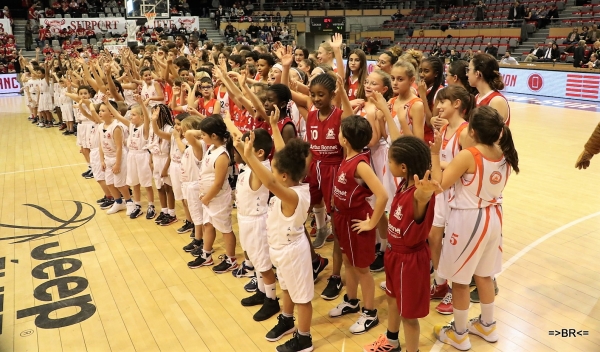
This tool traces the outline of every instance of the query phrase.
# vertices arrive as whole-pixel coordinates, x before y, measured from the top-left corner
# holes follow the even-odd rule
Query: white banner
[[[0,18],[0,28],[1,28],[8,34],[13,34],[12,31],[12,29],[10,25],[10,20],[6,18],[2,18],[1,20]]]
[[[9,74],[0,74],[0,94],[15,93],[19,93],[20,89],[20,84],[17,79],[17,75],[16,73],[13,73]]]
[[[93,29],[96,33],[103,32],[111,32],[121,34],[126,32],[126,22],[125,18],[108,17],[106,18],[44,18],[40,19],[40,26],[50,26],[50,30],[52,34],[56,34],[59,30],[71,28],[75,30],[80,26],[87,30],[88,29]]]
[[[600,71],[567,72],[555,71],[544,71],[532,69],[516,69],[501,67],[500,71],[503,77],[505,88],[503,92],[524,94],[566,99],[576,99],[590,101],[597,101],[600,95]]]
[[[199,16],[175,16],[169,19],[155,19],[153,25],[145,24],[146,27],[151,28],[159,27],[166,28],[171,28],[171,24],[175,24],[176,28],[183,27],[190,31],[195,28],[200,30],[199,25]]]
[[[123,44],[117,44],[115,45],[104,45],[103,47],[113,54],[119,54],[120,50],[127,47],[127,45]]]

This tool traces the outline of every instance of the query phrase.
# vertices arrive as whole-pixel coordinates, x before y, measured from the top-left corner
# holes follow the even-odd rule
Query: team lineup
[[[404,333],[404,351],[418,351],[421,319],[430,314],[430,300],[441,300],[435,311],[455,317],[452,323],[433,327],[433,334],[440,341],[461,350],[471,349],[470,334],[489,342],[498,341],[493,305],[498,291],[495,276],[502,271],[502,193],[512,172],[519,173],[519,160],[510,131],[510,106],[499,91],[504,89],[497,61],[488,54],[476,54],[470,62],[457,60],[447,65],[437,57],[424,57],[420,51],[394,48],[381,54],[375,71],[368,73],[366,54],[358,48],[350,52],[344,65],[341,35],[337,34],[314,51],[276,44],[269,50],[263,46],[208,44],[190,54],[183,36],[143,47],[71,58],[54,56],[28,61],[22,58],[24,90],[31,121],[41,128],[59,124],[65,136],[76,134],[76,144],[89,167],[81,176],[99,183],[97,206],[112,215],[123,211],[131,220],[142,217],[163,227],[184,220],[177,233],[190,233],[190,243],[182,249],[191,254],[188,268],[202,270],[209,265],[217,275],[232,271],[234,276],[252,278],[243,288],[252,294],[240,301],[241,305],[258,307],[252,318],[258,322],[276,317],[265,338],[273,343],[292,333],[291,339],[274,347],[278,351],[313,351],[311,325],[317,276],[330,264],[332,273],[320,298],[340,301],[328,316],[356,315],[355,323],[347,327],[352,334],[362,334],[380,324],[372,272],[385,271],[385,281],[379,285],[387,293],[387,331],[363,349],[369,352],[400,351],[400,326]],[[330,259],[314,251],[333,241]],[[481,315],[469,317],[469,302],[480,303]],[[218,232],[223,236],[223,253],[214,252]],[[236,258],[237,242],[245,252],[243,260]],[[238,233],[233,233],[232,216],[237,216]],[[184,210],[178,215],[176,205]]]

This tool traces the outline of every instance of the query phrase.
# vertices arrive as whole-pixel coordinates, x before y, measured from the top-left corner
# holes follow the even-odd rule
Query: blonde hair
[[[329,42],[324,42],[320,44],[319,48],[323,48],[324,49],[333,56],[334,55],[333,50]]]
[[[393,68],[403,68],[405,71],[406,75],[410,78],[412,78],[416,76],[416,68],[413,63],[409,61],[402,58],[401,58],[394,64]]]
[[[190,130],[200,130],[200,128],[201,118],[197,116],[190,116],[181,121],[181,129]]]
[[[134,112],[139,115],[141,116],[143,115],[142,106],[139,104],[134,104],[136,105],[132,105],[132,108],[131,106],[130,110],[132,113]]]
[[[400,59],[407,61],[413,65],[415,69],[418,69],[423,59],[423,53],[420,51],[413,49],[409,49],[402,55],[401,55]]]

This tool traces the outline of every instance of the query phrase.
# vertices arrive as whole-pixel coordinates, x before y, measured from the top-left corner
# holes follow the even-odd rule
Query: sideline
[[[84,165],[88,165],[85,163],[76,163],[78,164],[73,164],[58,166],[51,167],[41,168],[26,170],[14,171],[10,172],[0,173],[0,176],[4,175],[15,174],[19,173],[32,172],[44,170],[60,168],[67,167]]]

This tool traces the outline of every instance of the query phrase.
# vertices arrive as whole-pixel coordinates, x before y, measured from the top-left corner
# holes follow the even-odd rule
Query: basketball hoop
[[[152,12],[149,12],[144,14],[145,18],[146,16],[147,22],[147,26],[150,27],[154,28],[154,21],[156,17],[156,13]]]

